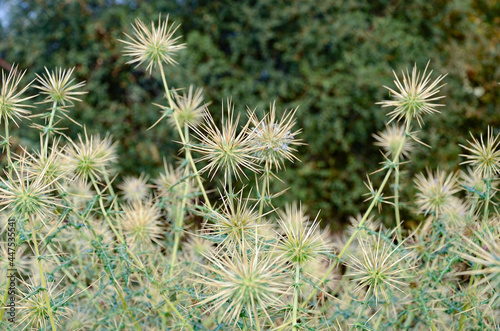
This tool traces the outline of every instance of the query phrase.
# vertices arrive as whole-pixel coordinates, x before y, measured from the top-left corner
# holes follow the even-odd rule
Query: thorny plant
[[[321,230],[318,216],[311,220],[302,204],[291,204],[282,210],[273,205],[274,197],[285,192],[271,192],[287,162],[297,161],[296,148],[302,144],[294,117],[297,109],[280,112],[274,101],[263,117],[249,107],[246,120],[230,99],[223,108],[221,124],[211,116],[201,88],[176,89],[169,87],[165,72],[185,46],[176,35],[177,26],[160,17],[157,25],[151,22],[151,29],[139,19],[133,24],[133,35],[126,35],[124,55],[131,57],[129,64],[144,65],[147,72],[160,78],[165,91],[161,118],[153,125],[171,125],[177,132],[183,159],[178,166],[167,164],[157,179],[145,174],[116,183],[116,145],[110,135],[89,134],[84,127],[76,140],[67,139],[59,122],[71,118],[71,107],[85,94],[84,83],[75,81],[72,70],[57,68],[36,76],[36,83],[23,81],[25,72],[16,67],[1,74],[0,123],[4,123],[3,154],[5,167],[0,186],[2,245],[0,279],[2,307],[0,321],[2,330],[371,330],[491,330],[500,328],[500,216],[495,208],[500,161],[500,139],[490,127],[485,138],[475,136],[463,146],[465,170],[456,174],[437,169],[414,175],[415,199],[404,203],[424,220],[421,226],[410,230],[400,215],[400,174],[420,142],[412,127],[424,125],[424,116],[434,116],[444,97],[439,93],[445,75],[433,79],[432,71],[407,70],[395,76],[394,87],[387,87],[392,98],[379,103],[390,109],[386,131],[376,134],[376,145],[382,147],[383,167],[375,172],[384,177],[367,176],[367,210],[353,219],[344,233],[334,235]],[[10,126],[31,119],[31,85],[45,98],[38,105],[51,105],[41,116],[44,123],[31,125],[40,131],[40,148],[34,151],[11,147]],[[9,219],[16,220],[15,272],[8,267],[5,227]],[[17,280],[17,322],[7,322],[5,306],[12,272]],[[218,173],[222,176],[218,191],[209,195],[204,184]],[[395,216],[381,221],[374,213],[386,202]],[[254,190],[248,188],[255,178]]]

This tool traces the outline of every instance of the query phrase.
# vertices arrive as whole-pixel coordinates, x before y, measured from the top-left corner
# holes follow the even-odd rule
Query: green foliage
[[[321,218],[336,224],[350,214],[355,214],[362,210],[362,195],[366,190],[362,182],[364,174],[375,168],[380,155],[370,135],[384,127],[385,110],[374,104],[374,100],[382,100],[384,91],[378,86],[392,84],[391,69],[400,70],[412,65],[410,59],[422,66],[430,59],[434,68],[440,68],[439,73],[449,73],[444,91],[449,100],[442,116],[436,116],[428,123],[433,129],[423,132],[420,139],[435,148],[419,150],[408,169],[412,173],[440,164],[449,170],[457,160],[459,142],[463,143],[466,131],[479,132],[488,124],[498,124],[500,120],[496,107],[500,97],[496,82],[500,80],[498,65],[500,54],[500,4],[495,1],[359,1],[298,1],[288,2],[267,0],[251,1],[65,1],[11,0],[12,14],[0,46],[0,57],[40,73],[44,67],[76,67],[77,77],[88,81],[89,96],[77,108],[75,119],[87,125],[90,132],[110,131],[119,142],[120,166],[125,173],[156,172],[162,165],[162,159],[177,149],[172,128],[164,122],[152,131],[145,130],[157,120],[160,109],[150,104],[161,100],[161,86],[143,71],[134,71],[119,54],[122,48],[116,39],[123,38],[122,31],[130,32],[129,24],[136,16],[148,21],[155,20],[160,12],[182,23],[181,31],[188,46],[177,58],[180,65],[167,70],[168,79],[174,87],[186,87],[191,83],[205,88],[212,112],[217,114],[223,98],[232,96],[238,110],[244,112],[246,107],[264,109],[275,99],[279,108],[298,108],[298,126],[303,128],[302,138],[307,144],[299,149],[300,162],[289,166],[282,176],[290,189],[283,201],[300,200],[312,210],[321,210]],[[403,212],[404,219],[411,217],[406,208]],[[409,183],[402,181],[403,189]]]

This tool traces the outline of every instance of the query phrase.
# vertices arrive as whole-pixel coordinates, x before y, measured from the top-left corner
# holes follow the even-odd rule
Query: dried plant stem
[[[39,251],[38,246],[36,235],[36,231],[33,222],[30,217],[27,217],[31,227],[32,235],[32,241],[34,245],[37,262],[39,268],[41,281],[43,289],[40,289],[44,292],[44,296],[49,317],[52,328],[53,331],[56,331],[56,329],[49,296],[48,291],[47,284],[45,278],[44,271]]]
[[[254,304],[252,308],[253,312],[253,313],[255,317],[255,322],[256,330],[259,331],[261,330],[258,316],[257,311],[255,306]]]
[[[297,263],[296,268],[294,284],[294,298],[292,316],[292,320],[293,330],[298,329],[297,324],[297,320],[298,300],[299,295],[300,279],[300,264]]]
[[[209,209],[212,209],[212,207],[209,200],[201,180],[201,178],[195,164],[189,149],[186,149],[186,156],[192,168],[198,184],[199,188],[201,191],[204,198],[205,202]],[[166,95],[167,95],[168,102],[171,109],[174,109],[173,105],[173,101],[171,97],[167,82],[165,76],[163,66],[161,62],[158,63],[160,70],[162,79]],[[185,138],[176,115],[173,115],[174,120],[180,137],[182,142],[184,146],[187,146],[188,141],[186,136]]]
[[[353,233],[349,238],[345,245],[341,251],[337,256],[336,260],[334,261],[326,272],[322,279],[317,283],[315,287],[311,292],[309,296],[303,301],[302,307],[305,307],[307,304],[317,292],[317,288],[321,286],[325,282],[329,275],[337,265],[358,233],[360,228],[362,227],[376,204],[393,171],[394,167],[388,167],[387,172],[376,194],[364,215],[362,219]],[[393,160],[394,165],[399,159],[404,143],[406,139],[410,134],[410,130],[411,118],[407,119],[405,132],[401,142]]]

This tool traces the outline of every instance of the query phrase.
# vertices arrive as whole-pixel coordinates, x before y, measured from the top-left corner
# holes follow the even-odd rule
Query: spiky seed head
[[[95,195],[91,187],[92,184],[90,182],[80,179],[76,179],[71,181],[65,181],[63,191],[68,194],[67,198],[73,209],[78,210],[83,209],[92,198]]]
[[[95,135],[89,137],[85,128],[84,133],[84,139],[79,133],[77,142],[70,140],[70,144],[67,146],[65,155],[66,161],[74,173],[75,177],[87,181],[92,175],[95,179],[99,179],[103,176],[109,173],[109,165],[117,160],[116,149],[116,144],[112,142],[111,136],[109,134],[102,139],[99,134]]]
[[[25,97],[23,95],[33,82],[29,83],[23,87],[19,85],[26,71],[19,71],[18,65],[14,65],[9,73],[7,74],[2,70],[1,78],[2,78],[0,90],[0,124],[2,120],[7,121],[11,120],[17,125],[16,119],[26,118],[31,113],[27,108],[34,107],[25,103],[28,100],[36,96],[36,95]]]
[[[13,173],[6,173],[6,178],[2,177],[0,179],[3,185],[0,186],[0,206],[5,206],[0,210],[7,210],[9,215],[19,218],[24,218],[28,216],[33,218],[46,219],[53,214],[53,208],[61,205],[59,200],[53,195],[55,179],[48,181],[45,176],[48,169],[47,165],[35,176],[31,176],[29,172],[29,165],[27,154],[19,157],[17,164],[13,169]]]
[[[398,150],[402,143],[403,143],[400,154],[402,156],[408,158],[410,154],[414,149],[415,145],[413,141],[405,138],[405,127],[396,125],[393,124],[386,127],[384,131],[378,133],[373,135],[376,140],[375,145],[381,147],[385,153],[387,157],[394,158]]]
[[[58,139],[54,141],[49,152],[45,147],[42,136],[40,136],[40,150],[28,158],[29,166],[28,170],[31,176],[37,177],[43,171],[46,181],[51,182],[60,190],[64,193],[64,183],[68,178],[68,174],[71,170],[69,166],[65,161],[64,154],[64,147],[60,148]]]
[[[212,219],[212,223],[208,223],[206,226],[210,234],[221,238],[220,247],[248,247],[247,243],[252,242],[255,238],[258,227],[257,220],[259,216],[256,210],[257,203],[253,205],[249,205],[250,197],[244,198],[242,190],[238,198],[233,204],[227,194],[222,196],[223,202],[222,211],[213,210],[208,216]]]
[[[122,183],[117,186],[122,192],[123,196],[126,202],[140,201],[146,199],[149,195],[149,190],[151,187],[151,185],[148,185],[148,177],[142,173],[140,176],[128,176],[123,179]]]
[[[300,205],[299,207],[291,208],[292,213],[283,215],[283,213],[278,221],[280,227],[279,240],[277,244],[277,250],[283,253],[283,259],[290,263],[304,265],[316,260],[329,251],[325,235],[320,232],[319,227],[319,222],[316,218],[312,223],[308,224],[309,218],[305,216]]]
[[[184,185],[180,183],[185,183],[186,181],[192,186],[191,180],[183,179],[184,168],[181,167],[175,168],[170,164],[164,163],[164,169],[154,181],[155,184],[160,196],[171,199],[171,200],[176,199],[182,198],[184,191]],[[189,192],[193,191],[192,187]]]
[[[124,49],[124,55],[132,57],[128,64],[132,64],[137,63],[136,67],[143,63],[147,63],[147,70],[151,74],[152,70],[156,65],[173,64],[177,63],[173,57],[179,50],[185,48],[185,44],[178,44],[179,36],[174,38],[174,34],[179,27],[175,22],[169,25],[169,19],[168,15],[163,22],[160,14],[157,26],[151,21],[151,31],[140,19],[136,19],[133,25],[134,33],[133,37],[125,33],[130,40],[119,40],[126,45]]]
[[[85,86],[85,81],[74,84],[75,78],[71,78],[75,68],[67,69],[57,68],[50,72],[45,66],[45,72],[41,76],[36,73],[36,78],[38,85],[34,85],[35,88],[39,89],[41,94],[46,96],[43,103],[57,103],[61,105],[65,105],[68,103],[72,105],[74,101],[81,101],[77,96],[85,94],[88,92],[77,90]]]
[[[249,252],[245,250],[236,250],[230,255],[221,251],[215,252],[206,256],[210,263],[204,265],[208,275],[199,275],[195,281],[206,285],[214,291],[197,305],[204,306],[211,304],[207,312],[222,311],[222,320],[236,323],[243,310],[249,318],[252,324],[258,317],[253,313],[261,311],[270,321],[269,309],[281,305],[280,297],[284,295],[288,286],[287,281],[286,267],[283,259],[276,258],[270,253],[263,252],[261,247],[257,246],[256,250]]]
[[[177,91],[174,91],[173,96],[174,104],[173,102],[174,112],[169,119],[169,123],[173,126],[176,126],[174,116],[176,116],[178,122],[181,127],[188,124],[196,128],[201,122],[203,118],[203,113],[208,104],[204,103],[203,88],[198,88],[193,91],[194,87],[190,84],[187,95],[184,91],[181,96]]]
[[[15,257],[13,261],[8,259],[10,255],[7,245],[2,244],[0,250],[1,254],[0,261],[0,267],[2,271],[8,271],[9,269],[13,269],[17,272],[24,275],[30,275],[30,268],[32,264],[33,257],[32,253],[26,254],[26,245],[18,246],[15,252]],[[13,267],[10,266],[10,263],[14,263]],[[12,249],[10,251],[12,254]]]
[[[440,90],[443,85],[439,85],[446,75],[440,75],[433,81],[431,81],[432,70],[426,75],[429,63],[428,61],[423,73],[419,72],[415,63],[411,76],[408,70],[402,72],[402,83],[394,71],[395,78],[394,82],[397,88],[397,91],[384,85],[389,91],[392,96],[392,100],[385,100],[376,104],[382,104],[382,107],[396,107],[388,113],[391,122],[395,120],[399,121],[403,119],[406,123],[415,117],[420,127],[422,124],[422,119],[423,115],[439,112],[436,108],[444,106],[443,104],[435,103],[446,96],[437,96]]]
[[[210,241],[198,235],[191,235],[187,240],[184,246],[183,251],[187,253],[189,257],[189,260],[199,261],[205,258],[205,256],[210,255],[214,249],[213,242]]]
[[[349,235],[353,235],[354,233],[361,238],[366,238],[377,232],[381,229],[381,221],[374,218],[374,215],[370,215],[365,221],[361,227],[359,225],[363,217],[360,213],[355,217],[349,217],[350,224],[347,228],[345,232]]]
[[[195,132],[200,143],[192,146],[193,150],[203,155],[198,161],[207,161],[207,165],[200,170],[201,173],[208,171],[212,179],[219,170],[223,172],[225,180],[234,175],[239,180],[242,175],[246,177],[244,170],[249,170],[255,172],[259,172],[258,159],[253,155],[256,151],[256,147],[252,145],[252,136],[247,129],[250,123],[246,123],[242,130],[238,132],[239,115],[234,119],[234,107],[229,99],[227,102],[227,113],[222,109],[222,129],[218,128],[209,112],[205,111],[204,116],[205,120],[199,128],[191,127]]]
[[[19,316],[17,322],[21,330],[22,329],[27,329],[46,330],[50,329],[49,314],[45,297],[45,292],[36,285],[33,279],[29,279],[28,281],[22,281],[19,298],[17,301],[18,306],[15,310],[19,309]],[[57,303],[64,305],[68,299],[65,295],[65,291],[57,288],[58,284],[48,281],[46,290],[50,299],[52,308]],[[68,307],[59,309],[52,309],[52,314],[56,324],[59,325],[60,320],[66,317],[69,312]]]
[[[363,253],[361,258],[351,255],[346,265],[353,271],[348,276],[352,277],[352,280],[357,283],[355,291],[367,288],[365,299],[370,298],[373,294],[377,302],[382,295],[384,299],[388,299],[391,291],[395,289],[402,292],[399,286],[406,286],[402,279],[406,278],[405,271],[412,268],[403,266],[407,264],[407,259],[411,253],[401,253],[399,249],[403,243],[401,243],[393,249],[391,244],[381,239],[382,235],[380,231],[376,237],[376,240],[372,239],[372,243],[364,239],[358,238],[358,243],[361,248]]]
[[[496,291],[500,285],[500,231],[498,227],[498,219],[496,223],[493,227],[484,226],[481,230],[474,231],[474,238],[469,238],[463,235],[462,238],[466,245],[466,252],[461,248],[456,250],[456,254],[473,265],[478,267],[473,270],[469,270],[457,273],[457,275],[478,275],[483,276],[475,282],[474,286],[480,288],[479,293],[484,293],[492,290]],[[500,299],[497,294],[496,302],[500,304]],[[487,284],[484,286],[480,285]]]
[[[434,172],[427,171],[427,177],[422,173],[417,174],[415,178],[416,187],[418,191],[416,195],[416,201],[419,212],[426,215],[431,214],[438,217],[445,211],[453,206],[455,198],[454,194],[459,191],[457,183],[457,177],[456,173],[451,173],[447,175],[445,171],[438,170]]]
[[[161,220],[161,213],[157,206],[155,205],[153,200],[145,201],[137,201],[137,200],[122,206],[123,213],[120,214],[119,218],[119,222],[128,241],[132,247],[142,246],[140,247],[148,246],[154,242],[161,246],[161,240],[164,229]]]
[[[295,115],[297,108],[291,111],[285,111],[281,119],[277,119],[276,113],[275,102],[270,107],[269,113],[261,120],[258,119],[254,112],[249,112],[249,117],[251,122],[250,131],[251,129],[252,142],[256,148],[256,155],[261,162],[268,163],[271,170],[274,166],[279,170],[284,164],[284,159],[292,162],[299,159],[294,154],[297,150],[293,146],[302,145],[301,140],[295,137],[300,134],[301,130],[292,131],[296,122]]]
[[[486,191],[486,184],[482,175],[478,172],[474,171],[472,167],[467,167],[467,171],[460,170],[460,183],[463,187],[469,197],[473,196],[477,193],[481,194]],[[491,185],[494,186],[496,185]]]
[[[497,174],[500,173],[500,151],[499,147],[500,143],[499,135],[494,136],[492,127],[488,127],[486,142],[483,139],[483,135],[481,134],[479,139],[475,138],[471,132],[472,141],[468,141],[469,146],[459,145],[468,152],[468,154],[460,154],[467,159],[460,164],[467,164],[472,166],[479,175],[486,179],[490,179]]]

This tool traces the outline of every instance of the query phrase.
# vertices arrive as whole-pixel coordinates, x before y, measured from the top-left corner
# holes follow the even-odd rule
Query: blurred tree
[[[291,188],[277,203],[300,199],[313,213],[321,209],[321,218],[335,225],[350,215],[363,211],[364,175],[375,170],[382,158],[373,144],[372,133],[382,130],[386,121],[385,111],[374,103],[388,96],[382,85],[392,85],[392,69],[399,71],[416,63],[422,68],[430,58],[430,67],[439,73],[449,72],[443,94],[447,95],[442,115],[428,117],[420,137],[434,149],[419,148],[407,168],[410,173],[445,163],[451,169],[458,163],[460,150],[457,143],[467,139],[467,131],[484,131],[487,125],[499,125],[500,117],[496,109],[500,95],[498,88],[500,51],[500,4],[496,1],[392,1],[330,0],[288,1],[269,0],[221,1],[155,1],[107,0],[73,1],[41,0],[10,0],[10,22],[1,33],[0,57],[29,69],[32,76],[46,67],[76,67],[78,79],[87,80],[89,93],[75,111],[74,117],[94,132],[111,131],[120,144],[121,166],[124,173],[155,172],[161,165],[163,157],[172,155],[177,148],[175,132],[165,123],[147,131],[159,116],[159,109],[150,103],[161,102],[161,88],[156,77],[149,77],[144,71],[131,68],[120,54],[122,47],[118,40],[137,16],[146,21],[157,20],[159,13],[167,13],[181,25],[180,32],[188,47],[178,56],[179,66],[168,68],[168,79],[176,87],[186,87],[191,84],[204,87],[213,113],[217,113],[222,98],[231,96],[242,113],[246,107],[264,109],[275,99],[280,108],[300,107],[297,114],[306,145],[300,148],[301,163],[291,165],[281,176]],[[69,133],[78,132],[68,121]],[[37,140],[22,131],[23,138]],[[388,216],[387,222],[391,222],[390,208],[386,208]]]

